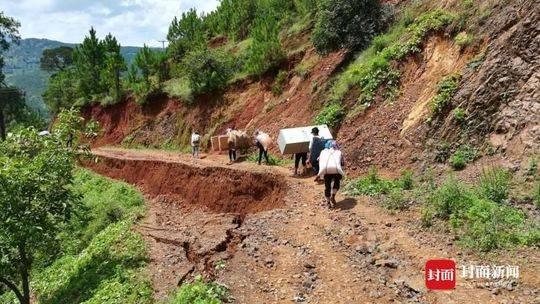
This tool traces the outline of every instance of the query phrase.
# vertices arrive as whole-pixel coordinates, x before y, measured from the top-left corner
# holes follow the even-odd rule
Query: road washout
[[[150,251],[149,272],[157,300],[164,300],[181,284],[192,281],[199,274],[227,285],[236,303],[285,303],[298,302],[321,303],[488,303],[504,301],[508,303],[534,303],[537,290],[533,279],[527,278],[527,273],[517,282],[509,282],[511,289],[488,287],[461,279],[453,292],[431,292],[424,287],[424,262],[430,258],[453,258],[458,265],[478,261],[478,256],[455,245],[451,235],[434,233],[419,228],[419,213],[413,210],[390,214],[374,202],[363,197],[354,198],[339,194],[337,208],[329,211],[323,204],[322,185],[314,184],[312,179],[292,178],[287,168],[260,166],[247,162],[225,165],[226,157],[218,155],[210,155],[200,160],[192,160],[190,156],[162,151],[110,149],[95,150],[100,165],[89,165],[108,176],[122,179],[124,175],[143,190],[151,185],[168,190],[174,183],[165,179],[177,179],[178,169],[163,169],[162,175],[144,175],[155,166],[184,168],[189,174],[198,175],[194,171],[210,168],[219,174],[243,175],[248,173],[261,184],[275,179],[276,187],[268,197],[276,200],[271,203],[262,198],[264,208],[209,208],[206,203],[187,200],[166,191],[148,193],[148,215],[140,221],[137,230],[145,237]],[[530,250],[490,257],[491,262],[524,264],[531,259],[538,260],[538,255],[531,255]],[[212,185],[214,191],[225,192],[229,185]],[[140,162],[144,165],[126,165],[122,160],[129,162]],[[139,172],[132,171],[131,166],[142,166]],[[136,174],[146,182],[134,178]],[[128,174],[120,174],[124,169]]]

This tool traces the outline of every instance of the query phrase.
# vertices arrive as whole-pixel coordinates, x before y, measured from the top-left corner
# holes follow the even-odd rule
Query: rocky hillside
[[[355,54],[342,50],[323,56],[317,54],[309,39],[311,26],[306,26],[300,31],[282,30],[280,37],[289,55],[279,68],[258,78],[245,78],[233,81],[225,91],[197,96],[191,104],[164,92],[153,97],[144,105],[138,105],[129,96],[125,101],[108,107],[90,106],[84,109],[85,117],[100,121],[104,132],[94,145],[121,145],[129,147],[180,148],[187,145],[192,127],[205,134],[204,141],[208,146],[210,136],[223,133],[231,125],[250,131],[259,128],[268,132],[275,138],[281,128],[305,125],[318,121],[331,122],[336,136],[342,144],[353,175],[359,175],[374,165],[390,172],[409,167],[419,168],[421,163],[445,162],[455,154],[466,155],[465,161],[472,161],[483,156],[509,158],[511,162],[528,159],[539,152],[539,70],[539,7],[535,1],[508,1],[504,4],[496,1],[457,1],[417,4],[404,1],[395,5],[396,19],[386,33],[375,38],[371,46],[361,53]],[[383,59],[390,62],[386,71],[371,62]],[[229,41],[216,41],[213,47],[221,47]]]

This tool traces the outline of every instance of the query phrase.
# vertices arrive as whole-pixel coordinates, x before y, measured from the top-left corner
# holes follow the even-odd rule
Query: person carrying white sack
[[[192,155],[195,158],[199,158],[200,156],[200,137],[199,133],[195,130],[194,130],[191,136]]]
[[[324,194],[325,194],[326,201],[330,208],[335,207],[336,203],[335,197],[340,187],[340,182],[344,175],[343,166],[344,168],[344,160],[342,154],[336,141],[331,140],[327,142],[326,147],[321,153],[319,157],[319,171],[318,176],[324,178],[325,188]]]
[[[266,162],[266,164],[269,164],[268,150],[271,140],[269,135],[257,129],[255,132],[255,141],[256,145],[259,149],[259,151],[258,164],[261,165],[262,158],[264,155]]]

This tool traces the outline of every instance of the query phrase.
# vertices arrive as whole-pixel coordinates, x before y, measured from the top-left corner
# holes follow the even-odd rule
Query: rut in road
[[[489,303],[503,300],[525,303],[535,301],[506,291],[495,294],[464,281],[458,281],[458,287],[452,292],[428,292],[424,286],[424,264],[427,259],[438,258],[469,259],[444,239],[439,245],[430,237],[413,230],[415,218],[410,214],[390,215],[383,209],[361,198],[339,197],[337,209],[329,210],[323,205],[322,186],[314,183],[311,178],[292,178],[287,168],[259,166],[244,161],[227,167],[224,157],[212,155],[200,160],[193,160],[188,156],[158,151],[137,151],[101,148],[94,151],[99,160],[85,165],[101,174],[138,185],[148,196],[148,215],[137,228],[145,236],[150,248],[150,268],[156,299],[165,299],[180,284],[191,280],[200,274],[227,284],[237,303],[284,303],[308,301],[312,303],[386,303],[390,301],[430,303]]]

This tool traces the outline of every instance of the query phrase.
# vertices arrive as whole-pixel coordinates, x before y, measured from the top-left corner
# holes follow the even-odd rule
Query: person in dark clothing
[[[257,129],[254,135],[255,139],[255,143],[259,150],[258,164],[261,165],[262,159],[263,155],[264,157],[267,165],[269,164],[268,149],[268,145],[270,140],[269,135]]]
[[[269,161],[268,152],[264,147],[258,140],[256,143],[256,145],[259,149],[259,151],[258,164],[261,165],[262,158],[264,155],[265,161],[266,159],[266,164],[269,164]]]
[[[323,138],[319,136],[319,130],[317,127],[313,127],[315,128],[312,128],[312,137],[309,144],[310,156],[310,162],[313,168],[313,170],[316,176],[315,181],[319,181],[320,179],[318,175],[319,171],[319,157],[322,150],[324,150],[325,142]]]
[[[302,163],[304,169],[306,167],[307,157],[308,157],[307,152],[302,152],[304,153],[296,153],[295,156],[295,169],[294,174],[295,176],[298,175],[298,170],[300,162]]]

